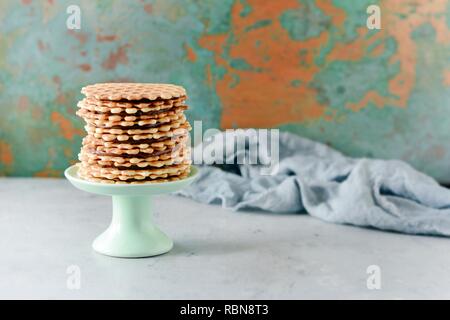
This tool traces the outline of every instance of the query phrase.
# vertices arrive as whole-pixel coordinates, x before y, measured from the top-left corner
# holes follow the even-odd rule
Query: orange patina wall
[[[83,134],[83,122],[75,116],[77,100],[81,99],[80,88],[89,83],[109,81],[171,82],[185,86],[189,93],[189,120],[203,120],[203,128],[277,127],[327,143],[350,155],[402,159],[443,181],[450,181],[450,120],[448,116],[450,104],[450,3],[445,0],[394,0],[390,1],[298,0],[263,1],[259,0],[192,1],[170,0],[136,1],[80,1],[81,30],[69,30],[66,26],[68,1],[16,1],[8,0],[0,2],[0,135],[0,174],[26,176],[60,176],[65,167],[76,160]],[[369,30],[366,25],[368,5],[378,5],[381,11],[381,30]]]

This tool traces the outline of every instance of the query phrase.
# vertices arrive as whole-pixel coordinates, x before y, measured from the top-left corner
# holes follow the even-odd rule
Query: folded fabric
[[[402,161],[394,160],[355,159],[347,157],[326,145],[303,138],[293,134],[280,132],[279,137],[279,165],[268,175],[261,175],[262,164],[247,164],[201,165],[198,179],[189,187],[178,193],[203,203],[220,204],[224,207],[236,210],[252,208],[275,212],[306,212],[313,216],[329,222],[376,228],[406,233],[450,236],[450,190],[441,186],[432,178],[416,170]],[[237,144],[233,152],[223,153],[223,162],[237,159],[255,149],[261,142],[256,139],[248,139],[249,135],[247,130],[239,130],[232,134],[237,138],[243,138],[247,140],[245,144]],[[194,148],[193,153],[198,155],[206,149],[222,148],[226,133],[222,132]]]

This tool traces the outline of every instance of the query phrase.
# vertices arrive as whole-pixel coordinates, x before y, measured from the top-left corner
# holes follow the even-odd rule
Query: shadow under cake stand
[[[158,183],[126,184],[110,184],[91,182],[83,179],[78,176],[78,165],[73,165],[65,170],[64,174],[69,181],[77,188],[84,191],[97,194],[112,196],[113,206],[112,220],[110,226],[94,240],[92,246],[94,250],[102,254],[110,256],[128,258],[146,257],[158,255],[168,252],[173,246],[172,240],[160,230],[152,221],[152,196],[162,194],[170,193],[181,189],[192,183],[198,174],[198,168],[191,166],[191,171],[188,177],[181,180]]]

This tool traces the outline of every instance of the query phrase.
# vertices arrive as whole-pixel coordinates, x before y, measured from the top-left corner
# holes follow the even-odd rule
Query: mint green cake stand
[[[64,174],[69,181],[77,188],[84,191],[97,194],[112,196],[113,206],[112,220],[110,226],[101,234],[95,239],[92,246],[94,250],[102,254],[110,256],[128,258],[148,257],[162,254],[170,251],[173,246],[173,242],[169,237],[159,230],[152,220],[152,196],[156,195],[170,193],[181,189],[192,183],[198,174],[198,169],[192,165],[190,175],[186,178],[182,180],[162,183],[133,184],[107,184],[92,182],[81,179],[78,175],[78,166],[74,165],[66,169]]]

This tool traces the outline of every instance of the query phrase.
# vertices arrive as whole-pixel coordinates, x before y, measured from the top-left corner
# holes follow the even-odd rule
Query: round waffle
[[[96,178],[100,178],[112,180],[118,180],[122,181],[131,180],[131,181],[136,180],[141,181],[145,179],[149,179],[166,178],[170,176],[177,176],[190,170],[190,162],[186,162],[184,163],[176,164],[163,167],[159,168],[143,169],[136,170],[112,168],[110,167],[102,167],[92,164],[88,164],[82,163],[82,164],[79,170],[91,176]]]
[[[89,127],[99,129],[94,132],[101,133],[105,133],[109,132],[113,129],[116,129],[116,131],[124,127],[125,130],[136,129],[140,129],[153,128],[158,127],[171,122],[179,122],[183,123],[187,121],[182,111],[180,113],[169,115],[163,117],[157,118],[144,119],[140,117],[130,116],[123,118],[119,116],[110,116],[109,119],[94,119],[84,118]]]
[[[176,122],[181,122],[185,121],[184,115],[178,114],[170,115],[161,118],[155,119],[139,119],[128,121],[124,120],[114,121],[99,119],[98,120],[94,119],[89,119],[85,118],[86,123],[97,128],[108,128],[117,129],[121,128],[130,129],[138,129],[153,128],[172,121],[173,122],[178,121]]]
[[[100,83],[98,84],[90,85],[82,88],[81,92],[88,98],[94,98],[98,100],[108,100],[112,101],[129,100],[144,100],[142,99],[153,100],[162,99],[164,100],[182,97],[186,95],[186,91],[183,87],[171,84],[140,83]]]
[[[146,134],[160,132],[166,132],[173,128],[178,128],[182,125],[186,123],[185,115],[182,114],[178,115],[169,116],[156,120],[157,119],[145,120],[141,120],[134,122],[134,126],[122,126],[118,125],[106,126],[102,125],[96,126],[90,123],[85,127],[86,131],[92,134],[96,137],[95,133],[96,134],[110,134],[121,135],[125,134],[127,135]]]
[[[163,119],[169,116],[179,115],[183,113],[183,111],[187,109],[187,106],[183,106],[179,107],[174,107],[169,109],[146,113],[140,112],[134,114],[120,113],[112,114],[114,113],[107,113],[93,112],[86,109],[81,109],[76,112],[76,114],[86,120],[100,120],[113,122],[116,121],[135,121],[151,119],[156,119],[154,120]]]
[[[128,155],[124,154],[120,155],[108,154],[99,154],[94,150],[83,147],[79,155],[79,160],[84,163],[97,165],[101,167],[131,168],[136,169],[151,167],[160,167],[177,163],[181,163],[190,158],[190,153],[189,149],[179,143],[177,146],[163,150],[154,152],[150,154],[146,154]]]
[[[123,155],[121,154],[135,155],[141,153],[150,154],[156,151],[164,150],[168,148],[171,148],[182,140],[185,145],[189,137],[186,135],[181,135],[169,137],[165,137],[158,139],[150,139],[145,143],[136,144],[122,143],[106,142],[101,139],[96,139],[89,135],[83,139],[83,146],[87,147],[98,152],[109,154],[118,155],[116,154]]]
[[[97,133],[93,133],[92,135],[94,138],[101,139],[107,142],[113,142],[120,143],[124,142],[141,144],[142,143],[146,143],[145,141],[153,139],[157,139],[165,137],[171,137],[175,135],[180,135],[185,133],[190,130],[190,125],[187,123],[173,123],[165,125],[156,128],[152,128],[151,132],[142,134],[131,134],[133,135],[125,134]]]
[[[129,179],[121,180],[118,178],[113,179],[103,178],[96,177],[92,175],[87,171],[83,169],[79,169],[78,173],[80,177],[84,179],[92,182],[112,184],[132,184],[155,183],[160,183],[164,182],[177,181],[188,177],[190,170],[181,171],[176,173],[176,175],[162,175],[158,177],[149,177],[141,179]]]
[[[185,105],[178,106],[172,106],[167,108],[156,110],[145,111],[134,108],[114,108],[107,111],[100,111],[93,108],[78,107],[81,109],[77,111],[77,115],[84,118],[93,119],[108,119],[109,116],[121,116],[123,119],[127,116],[135,116],[139,118],[145,119],[154,118],[160,118],[168,115],[177,114],[183,112],[189,108]]]
[[[165,100],[158,100],[145,102],[137,101],[116,101],[98,100],[90,98],[86,98],[78,102],[77,106],[80,108],[90,110],[88,111],[117,113],[125,112],[129,114],[133,114],[139,112],[152,112],[170,109],[170,108],[184,105],[186,97],[181,97],[173,99]]]

